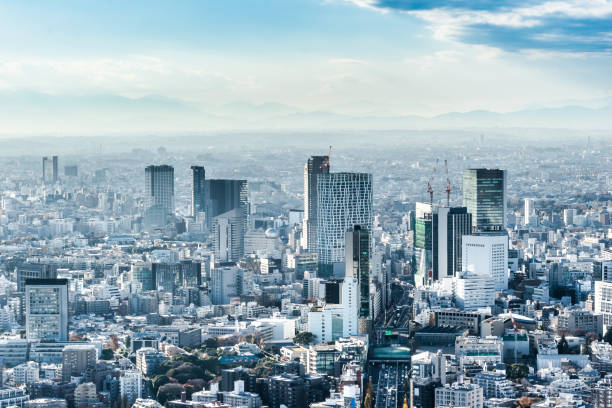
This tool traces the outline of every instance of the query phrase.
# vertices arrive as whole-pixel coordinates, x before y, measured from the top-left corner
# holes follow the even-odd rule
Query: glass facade
[[[472,226],[474,231],[485,232],[501,231],[505,230],[505,212],[506,204],[505,200],[506,180],[506,174],[505,170],[495,169],[467,169],[463,171],[463,205],[467,208],[467,212],[472,214]]]

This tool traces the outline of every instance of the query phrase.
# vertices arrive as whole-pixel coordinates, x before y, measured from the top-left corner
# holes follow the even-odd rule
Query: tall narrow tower
[[[191,216],[194,217],[199,213],[205,211],[205,168],[201,166],[191,166],[192,174],[192,183]]]
[[[315,253],[317,250],[317,207],[318,203],[317,186],[317,181],[319,174],[329,174],[329,156],[311,156],[307,161],[304,168],[304,208],[303,231],[302,247],[308,252]]]

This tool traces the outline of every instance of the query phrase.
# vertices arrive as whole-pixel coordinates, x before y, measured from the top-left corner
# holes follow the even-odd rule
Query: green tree
[[[310,332],[299,332],[301,333],[296,334],[293,340],[296,344],[305,345],[313,344],[316,340],[316,336]]]
[[[211,337],[205,340],[205,348],[210,349],[215,349],[219,347],[218,339],[215,337]]]
[[[526,377],[528,375],[529,371],[528,367],[524,364],[519,363],[517,364],[513,364],[508,368],[506,372],[507,376],[508,379],[513,380],[519,380]]]
[[[569,345],[565,337],[565,335],[563,335],[557,347],[558,347],[558,354],[570,354],[570,350]]]
[[[185,390],[181,384],[173,383],[169,383],[160,387],[157,393],[157,400],[161,405],[166,404],[166,402],[171,401],[176,399],[180,399],[181,393]]]
[[[108,348],[104,348],[102,351],[101,355],[101,359],[104,360],[113,360],[114,358],[114,353],[112,349]]]
[[[170,378],[166,375],[162,375],[158,375],[152,378],[152,384],[155,394],[159,389],[160,387],[170,382]]]
[[[274,371],[274,365],[277,361],[269,357],[264,357],[258,361],[254,369],[254,372],[258,378],[264,378],[268,377],[272,375]]]

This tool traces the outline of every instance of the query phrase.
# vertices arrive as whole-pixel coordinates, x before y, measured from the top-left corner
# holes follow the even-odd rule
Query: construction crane
[[[450,181],[448,175],[448,168],[447,161],[445,158],[444,163],[445,163],[446,181],[446,189],[447,203],[447,207],[450,207],[450,200],[451,186]]]
[[[434,167],[431,175],[429,180],[427,184],[427,192],[429,193],[430,197],[430,204],[433,209],[433,199],[434,191],[432,185],[433,180],[436,172],[439,160],[440,159],[436,159],[436,163]]]

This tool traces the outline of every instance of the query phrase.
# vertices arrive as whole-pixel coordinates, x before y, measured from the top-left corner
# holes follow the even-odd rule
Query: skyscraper
[[[174,214],[174,167],[166,165],[150,165],[145,168],[145,223],[151,227],[162,226],[166,224],[168,216]]]
[[[209,227],[212,225],[213,219],[217,216],[228,212],[235,209],[238,209],[245,222],[245,231],[246,229],[246,223],[248,216],[248,185],[246,180],[218,179],[209,179],[204,182],[205,189],[204,193],[206,217]]]
[[[505,230],[506,190],[506,171],[498,169],[484,169],[467,169],[463,170],[463,205],[467,208],[467,212],[472,214],[472,225],[474,231],[483,232],[497,232]]]
[[[67,279],[27,279],[25,283],[26,319],[26,336],[28,340],[43,340],[68,341],[68,283]]]
[[[50,158],[45,156],[42,159],[43,183],[56,183],[58,180],[58,156],[53,156]]]
[[[434,214],[434,224],[437,224],[437,233],[434,232],[435,237],[433,250],[437,252],[437,264],[433,272],[435,280],[454,276],[462,270],[462,236],[471,234],[472,226],[472,215],[468,213],[466,207],[437,207],[437,214]]]
[[[372,175],[367,173],[327,173],[318,175],[317,180],[317,247],[319,267],[321,277],[329,276],[333,273],[334,263],[341,267],[345,260],[345,249],[346,231],[357,225],[370,233],[372,229]],[[340,270],[344,273],[345,267]]]
[[[57,279],[57,265],[40,263],[26,262],[18,265],[17,268],[17,290],[22,293],[25,289],[25,282],[29,279]]]
[[[365,319],[371,318],[370,303],[370,235],[369,230],[363,229],[358,224],[346,231],[345,252],[345,278],[353,278],[357,279],[358,285],[359,309],[359,319]]]
[[[329,174],[329,156],[311,156],[306,162],[304,170],[304,208],[303,231],[303,237],[302,247],[311,253],[316,253],[317,235],[317,220],[318,212],[317,207],[318,203],[317,192],[317,179],[319,174]]]
[[[437,233],[437,228],[433,228],[433,213],[431,204],[417,202],[415,211],[414,234],[414,247],[419,251],[419,256],[416,260],[419,265],[417,273],[415,276],[415,285],[426,285],[430,279],[433,279],[433,269],[434,265],[433,254],[433,235],[434,229]]]
[[[484,234],[464,236],[462,243],[462,267],[463,271],[467,271],[486,276],[493,280],[495,284],[495,290],[500,291],[508,289],[508,236],[504,233],[498,234]]]
[[[200,212],[205,212],[205,198],[204,194],[205,190],[205,168],[201,166],[191,166],[192,174],[192,184],[191,207],[191,216],[194,217]]]
[[[212,228],[213,240],[213,245],[215,257],[215,262],[238,262],[244,253],[245,219],[239,208],[236,208],[213,218]]]

